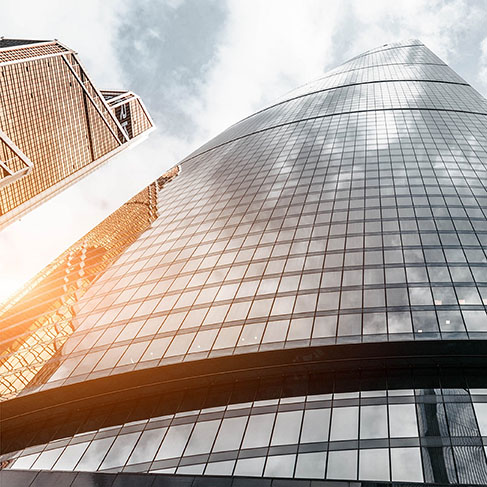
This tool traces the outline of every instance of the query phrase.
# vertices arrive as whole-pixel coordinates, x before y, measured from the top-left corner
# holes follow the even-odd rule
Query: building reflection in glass
[[[50,359],[55,358],[68,338],[77,328],[76,314],[78,301],[89,289],[91,285],[128,246],[135,241],[142,232],[150,227],[157,217],[157,194],[164,184],[176,177],[178,171],[177,167],[171,170],[126,203],[71,247],[37,275],[20,291],[8,301],[0,311],[2,334],[0,365],[1,400],[8,400],[20,393],[26,387],[33,387],[45,381],[56,367],[46,365]]]

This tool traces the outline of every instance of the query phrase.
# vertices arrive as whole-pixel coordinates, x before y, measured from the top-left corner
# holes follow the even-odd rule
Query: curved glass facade
[[[487,101],[419,41],[384,46],[352,59],[319,80],[289,93],[285,99],[239,122],[182,161],[179,176],[159,193],[159,217],[78,301],[72,332],[40,381],[26,385],[18,398],[26,400],[35,393],[51,394],[86,384],[111,384],[137,373],[161,375],[185,365],[205,370],[213,360],[231,359],[249,368],[260,359],[294,351],[305,361],[309,349],[342,353],[376,346],[389,356],[407,355],[401,345],[425,347],[429,367],[436,364],[433,346],[441,346],[453,357],[463,344],[481,349],[487,333]],[[194,411],[178,407],[162,417],[122,420],[103,429],[41,443],[5,457],[9,468],[127,471],[333,479],[487,484],[487,466],[482,437],[487,435],[484,386],[470,387],[468,378],[450,388],[439,385],[396,387],[386,384],[375,390],[360,387],[294,395],[270,384],[267,398],[242,402],[229,399]]]
[[[205,400],[220,395],[220,405],[189,410],[186,402],[191,390],[179,397],[171,414],[158,415],[155,407],[151,417],[81,432],[72,436],[33,446],[3,457],[4,465],[10,469],[123,472],[232,476],[259,476],[283,478],[425,482],[475,484],[487,484],[487,387],[487,379],[468,370],[460,371],[424,369],[413,374],[409,371],[391,371],[382,376],[356,373],[347,374],[290,376],[271,381],[261,381],[255,389],[238,383],[227,391],[208,390]],[[136,405],[127,417],[134,417]]]

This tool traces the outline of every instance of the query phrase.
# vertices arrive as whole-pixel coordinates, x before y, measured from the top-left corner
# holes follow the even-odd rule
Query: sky
[[[319,77],[337,65],[364,51],[388,43],[418,37],[483,95],[487,95],[487,6],[486,0],[124,0],[86,0],[79,2],[64,0],[1,0],[0,35],[14,38],[57,39],[76,51],[95,84],[102,89],[130,89],[142,97],[157,126],[147,141],[117,157],[100,169],[0,233],[0,302],[128,199],[195,149],[230,125],[267,105],[294,88]]]

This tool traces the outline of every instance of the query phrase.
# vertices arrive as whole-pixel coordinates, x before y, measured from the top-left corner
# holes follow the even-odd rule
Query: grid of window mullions
[[[157,339],[169,340],[168,351],[181,339],[185,341],[178,353],[155,359],[151,365],[281,346],[296,346],[356,341],[443,338],[483,338],[484,328],[476,323],[485,318],[485,280],[487,232],[485,206],[487,202],[485,120],[483,116],[457,112],[394,110],[321,117],[318,112],[329,102],[331,107],[353,98],[389,103],[414,98],[417,87],[390,82],[376,84],[372,91],[334,90],[324,106],[318,97],[291,101],[245,121],[250,130],[291,119],[290,125],[271,128],[224,145],[184,161],[182,177],[160,194],[160,218],[97,282],[79,305],[75,332],[65,347],[71,364],[88,352],[85,363],[68,380],[82,380],[98,366],[110,346],[127,347],[126,357],[95,374],[138,368],[143,346],[148,351]],[[453,90],[448,102],[466,108],[477,99],[468,86],[424,83],[423,102],[435,104]],[[250,326],[263,341],[270,324],[286,322],[276,343],[256,342],[247,346],[240,343]],[[227,329],[234,328],[236,343],[223,349],[207,349],[209,337],[217,338]],[[381,59],[389,66],[398,66],[406,50],[372,55],[371,59]],[[413,48],[411,60],[421,62],[435,60],[419,47]],[[329,335],[314,335],[318,322],[329,317]],[[446,81],[455,75],[450,69],[430,66]],[[207,321],[211,313],[222,310],[219,322]],[[351,72],[361,66],[362,60],[355,60],[346,69]],[[280,303],[288,303],[280,312],[269,312]],[[407,325],[395,327],[400,313]],[[449,313],[456,324],[445,323],[445,313]],[[312,120],[300,121],[301,116],[317,116]],[[204,350],[194,351],[202,339]]]
[[[108,153],[119,145],[107,129],[98,112],[88,103],[85,110],[84,100],[85,94],[67,67],[67,62],[75,62],[73,56],[68,54],[66,59],[59,57],[40,59],[0,67],[0,83],[2,95],[3,115],[0,120],[1,127],[9,136],[34,163],[31,173],[0,190],[1,212],[5,213],[65,179],[94,160],[89,148],[92,143],[95,149],[95,159]],[[90,84],[84,86],[91,91],[92,98],[97,100],[98,95]],[[100,108],[108,120],[112,118],[105,106],[101,104]]]
[[[436,389],[379,390],[272,399],[187,412],[111,427],[38,446],[5,457],[21,457],[12,468],[43,468],[69,470],[142,471],[220,475],[247,475],[307,478],[341,478],[345,479],[462,482],[485,482],[487,467],[484,450],[487,424],[487,399],[484,389]],[[437,445],[441,445],[443,458],[447,463],[441,472],[431,467],[430,456],[436,454]],[[374,470],[367,469],[367,462],[375,457],[383,461],[373,464]],[[337,455],[348,455],[346,464],[337,463]],[[305,464],[301,463],[314,454],[317,461]],[[409,463],[404,464],[404,458],[398,458],[399,453],[409,455]],[[247,458],[257,462],[257,466],[246,464]],[[279,385],[273,393],[279,398]],[[474,461],[475,468],[466,469]],[[97,446],[90,452],[89,445]],[[230,424],[232,435],[227,434]]]

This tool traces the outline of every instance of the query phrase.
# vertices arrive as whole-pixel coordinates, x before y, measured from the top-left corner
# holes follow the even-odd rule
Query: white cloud
[[[118,25],[127,8],[127,0],[85,0],[81,2],[67,2],[63,0],[50,0],[46,1],[30,0],[6,0],[1,3],[0,32],[4,37],[38,39],[56,39],[79,53],[81,61],[84,65],[96,84],[101,88],[123,88],[123,79],[121,67],[118,63],[116,39]]]
[[[448,62],[452,56],[457,55],[465,38],[465,33],[475,25],[481,26],[484,15],[482,8],[470,2],[462,0],[413,0],[393,2],[386,0],[369,0],[365,2],[350,0],[348,4],[358,24],[354,34],[351,49],[356,53],[385,43],[413,38],[418,38],[443,59]]]
[[[487,37],[485,37],[480,44],[480,51],[481,53],[479,61],[479,72],[477,78],[480,85],[487,91]]]
[[[320,76],[324,66],[333,61],[332,38],[340,13],[341,2],[312,0],[298,3],[292,1],[274,0],[263,2],[255,0],[228,0],[228,16],[220,43],[206,78],[200,82],[200,89],[197,95],[186,101],[183,107],[193,118],[200,128],[204,139],[216,134],[231,124],[261,108],[285,92],[309,80]]]
[[[332,1],[306,0],[298,2],[290,0],[271,0],[264,2],[256,0],[227,0],[228,17],[217,49],[204,78],[198,81],[199,89],[195,95],[181,100],[181,109],[190,116],[200,130],[192,138],[201,144],[231,124],[265,106],[286,92],[306,82],[319,77],[328,69],[363,51],[386,43],[418,37],[447,62],[453,59],[459,60],[470,32],[482,28],[486,8],[463,0],[409,0],[405,2],[392,2],[388,0],[352,0]],[[345,51],[336,51],[336,41],[339,36],[346,47]]]

